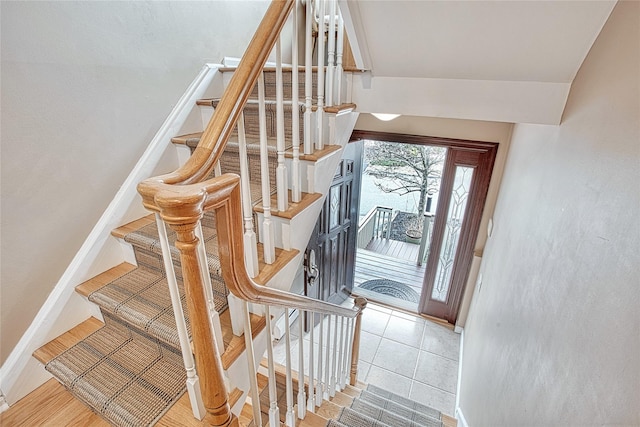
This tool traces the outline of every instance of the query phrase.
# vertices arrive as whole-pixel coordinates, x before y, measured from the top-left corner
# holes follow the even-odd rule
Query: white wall
[[[1,115],[2,134],[1,207],[1,334],[0,363],[4,361],[32,320],[49,293],[177,100],[206,62],[220,62],[224,56],[241,56],[267,7],[267,1],[217,2],[162,2],[148,1],[126,2],[19,2],[1,1],[0,5],[2,74]]]
[[[474,298],[465,330],[460,407],[469,426],[570,425],[640,425],[640,192],[640,2],[619,2],[575,78],[560,126],[516,125],[494,218],[494,233],[487,243],[481,270],[484,279]]]

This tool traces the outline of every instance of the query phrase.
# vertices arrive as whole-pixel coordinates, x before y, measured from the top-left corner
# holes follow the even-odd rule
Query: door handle
[[[310,288],[313,286],[317,277],[319,273],[316,262],[315,256],[315,252],[312,248],[306,256],[306,260],[305,267],[307,274],[307,280]]]

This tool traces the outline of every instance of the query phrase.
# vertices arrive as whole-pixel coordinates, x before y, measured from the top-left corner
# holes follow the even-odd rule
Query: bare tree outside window
[[[415,192],[419,193],[417,212],[419,216],[424,213],[427,196],[436,193],[439,189],[442,170],[446,154],[446,148],[439,147],[387,142],[376,142],[367,146],[365,152],[366,160],[371,167],[367,168],[367,173],[381,180],[374,183],[382,192],[404,195]]]

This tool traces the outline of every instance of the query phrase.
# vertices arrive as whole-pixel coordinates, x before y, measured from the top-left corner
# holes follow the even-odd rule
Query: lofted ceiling
[[[464,1],[340,0],[349,38],[352,44],[357,65],[371,71],[363,85],[364,90],[375,90],[384,87],[386,91],[395,85],[400,85],[404,92],[412,93],[406,86],[417,85],[416,93],[436,91],[446,102],[447,90],[456,89],[450,94],[463,95],[470,90],[469,96],[473,99],[481,92],[494,92],[498,99],[510,98],[506,90],[523,97],[522,103],[529,97],[536,108],[545,108],[545,98],[552,102],[547,113],[508,117],[479,117],[483,119],[548,123],[559,122],[570,84],[616,3],[610,0],[594,1],[573,0],[569,1],[494,1],[472,0]],[[506,110],[513,111],[515,106],[505,104]],[[489,93],[481,93],[480,98],[486,97]]]

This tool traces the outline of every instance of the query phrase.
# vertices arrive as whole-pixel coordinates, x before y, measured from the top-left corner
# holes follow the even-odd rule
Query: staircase
[[[301,269],[303,252],[357,117],[354,104],[342,103],[342,23],[335,1],[301,3],[275,0],[272,4],[239,66],[218,69],[218,77],[203,93],[210,95],[197,100],[171,140],[183,162],[175,172],[145,180],[138,187],[144,205],[151,213],[112,230],[112,237],[121,243],[124,261],[76,287],[76,292],[94,305],[97,318],[92,317],[39,349],[33,354],[59,382],[94,413],[117,426],[167,425],[232,425],[423,426],[452,425],[448,416],[378,388],[356,382],[361,316],[367,300],[357,298],[353,309],[318,301],[290,292]],[[291,352],[289,322],[284,321],[288,357],[286,366],[276,366],[273,356],[273,321],[294,312],[320,321],[320,329],[310,328],[308,339],[319,347],[299,345],[297,356]],[[276,67],[263,67],[291,13],[295,27],[303,6],[306,19],[305,42],[306,66],[297,68],[297,32],[293,31],[292,66],[282,67],[280,44],[276,46]],[[312,38],[318,34],[318,16],[328,16],[326,33],[328,48],[325,59],[324,37]],[[310,52],[321,52],[314,65]],[[201,129],[194,129],[193,123],[201,119]],[[298,337],[304,336],[301,321]],[[225,93],[215,93],[222,84]]]

